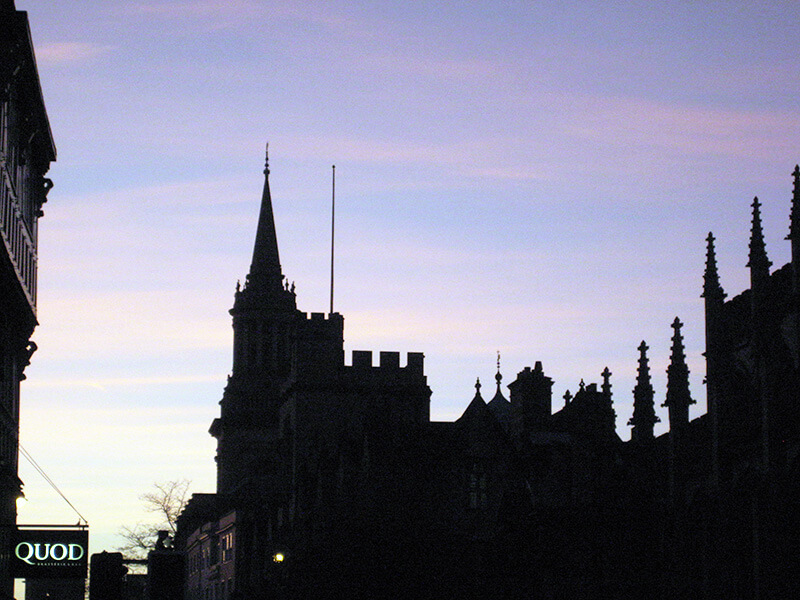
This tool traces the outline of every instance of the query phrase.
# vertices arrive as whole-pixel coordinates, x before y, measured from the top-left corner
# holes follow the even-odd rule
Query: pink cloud
[[[113,47],[83,42],[58,42],[47,44],[37,47],[36,52],[37,61],[41,65],[50,65],[80,62],[100,56],[109,52]]]

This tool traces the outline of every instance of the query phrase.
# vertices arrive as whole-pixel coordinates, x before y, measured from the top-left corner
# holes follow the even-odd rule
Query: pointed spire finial
[[[651,382],[649,364],[647,353],[649,348],[643,339],[638,348],[640,355],[638,360],[637,383],[633,390],[634,404],[633,415],[627,424],[632,426],[631,438],[635,441],[640,441],[654,438],[653,427],[655,423],[660,422],[660,418],[655,414],[654,403],[654,392]]]
[[[706,239],[707,245],[706,268],[705,267],[703,293],[701,297],[709,299],[715,299],[724,300],[726,295],[720,284],[717,265],[713,233],[710,231]]]
[[[249,276],[253,285],[251,290],[256,290],[260,293],[274,294],[279,291],[283,291],[283,281],[284,277],[281,270],[269,180],[268,142],[265,149],[265,156],[264,183],[252,259]]]
[[[500,371],[500,361],[501,355],[499,349],[497,352],[497,372],[495,376],[498,391],[499,393],[500,389],[502,379],[502,375]]]
[[[761,205],[757,197],[755,197],[752,206],[752,223],[750,244],[749,261],[746,266],[751,268],[751,279],[761,280],[769,276],[769,268],[772,264],[768,259],[763,234],[760,209]]]
[[[482,386],[481,385],[480,380],[481,379],[477,378],[475,383],[476,395],[480,395],[480,390]]]
[[[663,405],[669,409],[670,428],[687,424],[689,420],[689,405],[696,403],[691,397],[689,389],[689,370],[686,363],[684,346],[681,332],[682,324],[677,316],[671,325],[674,330],[672,340],[671,357],[667,372],[667,392],[665,401]]]
[[[800,165],[796,165],[792,174],[793,176],[793,186],[792,203],[790,217],[790,232],[786,239],[796,241],[796,243],[800,243]]]

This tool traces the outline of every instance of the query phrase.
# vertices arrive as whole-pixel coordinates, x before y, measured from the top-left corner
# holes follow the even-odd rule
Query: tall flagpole
[[[334,247],[335,215],[335,164],[332,167],[332,201],[331,224],[331,271],[330,294],[330,314],[333,314],[334,310]]]

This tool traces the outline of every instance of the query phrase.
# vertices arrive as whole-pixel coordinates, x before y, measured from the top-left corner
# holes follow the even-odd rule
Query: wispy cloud
[[[110,387],[157,385],[176,385],[198,383],[215,383],[224,382],[225,373],[202,374],[182,376],[168,376],[134,377],[123,378],[119,377],[101,377],[89,379],[53,378],[37,378],[26,384],[26,388],[43,388],[47,387],[64,388],[92,388],[104,390]]]
[[[397,53],[393,54],[368,57],[361,62],[362,66],[384,73],[388,72],[408,74],[439,79],[443,78],[485,83],[486,78],[503,69],[504,65],[488,59],[456,59],[433,56],[415,55],[407,53],[401,54]]]
[[[800,137],[800,114],[786,110],[727,108],[722,106],[710,107],[684,102],[663,102],[635,97],[576,95],[559,99],[569,110],[582,116],[573,122],[572,133],[587,139],[607,140],[610,132],[614,134],[614,145],[631,147],[656,146],[693,155],[711,153],[719,155],[741,157],[750,155],[756,147],[761,151],[769,149],[782,154],[789,148],[780,145],[780,141]]]
[[[58,42],[54,43],[46,44],[37,47],[36,52],[37,61],[41,65],[53,65],[75,63],[82,62],[108,53],[113,50],[113,46],[95,44],[86,42]]]

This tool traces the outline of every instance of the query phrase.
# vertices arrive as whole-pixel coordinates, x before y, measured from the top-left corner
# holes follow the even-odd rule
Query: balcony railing
[[[5,157],[0,156],[0,231],[6,251],[14,268],[23,293],[27,300],[34,315],[36,314],[37,264],[37,256],[35,244],[22,217],[17,200],[18,196],[14,186],[14,182],[8,170]]]

